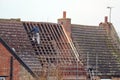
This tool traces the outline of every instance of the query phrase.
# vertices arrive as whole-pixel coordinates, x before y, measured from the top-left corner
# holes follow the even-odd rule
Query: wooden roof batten
[[[69,43],[67,38],[65,34],[61,25],[52,23],[53,24],[45,23],[31,22],[27,23],[29,22],[23,22],[24,27],[27,33],[30,31],[31,31],[32,27],[35,26],[39,27],[40,31],[39,33],[40,35],[40,40],[41,44],[40,45],[36,44],[34,44],[31,38],[32,38],[31,34],[28,34],[29,40],[30,40],[32,45],[33,45],[33,48],[37,53],[38,51],[37,55],[39,58],[39,59],[43,65],[46,64],[49,66],[50,63],[51,65],[51,63],[57,66],[57,65],[70,64],[68,65],[75,64],[76,64],[76,60],[73,49],[71,47],[70,43]],[[81,65],[82,67],[84,66],[82,65]],[[79,64],[81,64],[80,62]],[[53,56],[50,56],[51,55]]]

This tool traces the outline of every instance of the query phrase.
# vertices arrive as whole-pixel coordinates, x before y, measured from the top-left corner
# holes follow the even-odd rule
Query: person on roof
[[[34,26],[32,30],[29,32],[33,33],[33,35],[32,39],[35,43],[36,40],[38,44],[40,44],[40,40],[39,29],[37,26]]]

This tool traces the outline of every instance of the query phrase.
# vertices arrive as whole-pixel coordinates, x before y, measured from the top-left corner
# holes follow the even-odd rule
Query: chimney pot
[[[105,17],[105,23],[109,22],[108,21],[108,17],[106,15]]]
[[[66,18],[66,11],[63,11],[63,18]]]

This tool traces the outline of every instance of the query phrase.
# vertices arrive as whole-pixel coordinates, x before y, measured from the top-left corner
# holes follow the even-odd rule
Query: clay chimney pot
[[[108,22],[108,18],[109,17],[105,16],[105,20],[104,20],[106,24]]]
[[[63,18],[66,18],[66,11],[63,11]]]

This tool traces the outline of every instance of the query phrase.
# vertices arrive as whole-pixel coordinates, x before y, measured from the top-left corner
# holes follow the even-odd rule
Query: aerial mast
[[[107,8],[109,9],[109,22],[111,22],[111,11],[113,7],[108,6]]]

